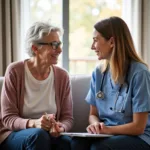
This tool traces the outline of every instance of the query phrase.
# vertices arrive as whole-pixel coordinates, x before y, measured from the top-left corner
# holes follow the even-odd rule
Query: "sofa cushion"
[[[73,97],[73,108],[74,124],[72,130],[69,132],[85,132],[88,124],[89,108],[90,108],[89,104],[86,103],[85,98],[87,94],[90,84],[90,75],[73,75],[75,76],[71,76],[72,93]]]

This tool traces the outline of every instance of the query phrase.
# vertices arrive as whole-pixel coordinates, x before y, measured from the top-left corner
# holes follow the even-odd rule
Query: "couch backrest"
[[[72,132],[85,132],[88,124],[89,108],[89,104],[86,103],[85,98],[88,92],[88,91],[90,84],[90,75],[73,75],[75,76],[71,76],[72,91],[73,99],[73,109],[74,123],[73,127],[71,131]]]
[[[73,129],[72,127],[71,132],[85,132],[88,124],[89,107],[90,106],[86,103],[85,98],[87,94],[89,88],[90,80],[90,76],[88,75],[73,75],[75,76],[71,76],[72,96],[73,94],[73,110],[74,122]],[[0,93],[1,95],[2,82],[3,84],[4,77],[0,77]]]

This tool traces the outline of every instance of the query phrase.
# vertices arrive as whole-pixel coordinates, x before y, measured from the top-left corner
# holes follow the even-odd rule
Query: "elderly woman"
[[[57,149],[66,150],[70,149],[70,138],[66,136],[59,136],[61,132],[67,131],[71,128],[73,120],[72,113],[72,99],[70,89],[70,82],[69,77],[66,71],[55,65],[58,61],[58,57],[62,51],[61,46],[60,37],[61,33],[61,29],[50,24],[41,22],[37,22],[32,26],[28,29],[26,40],[26,49],[30,57],[30,58],[23,61],[13,63],[9,65],[6,71],[5,75],[5,79],[2,90],[1,101],[0,128],[0,150],[46,150]]]

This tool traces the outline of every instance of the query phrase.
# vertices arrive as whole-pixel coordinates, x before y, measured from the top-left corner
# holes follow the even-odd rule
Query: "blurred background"
[[[146,63],[150,66],[150,53],[149,49],[150,45],[149,38],[150,40],[150,0],[0,0],[0,76],[3,76],[5,72],[7,66],[12,62],[29,58],[25,52],[25,47],[24,45],[26,32],[33,22],[40,21],[46,21],[51,22],[56,25],[64,29],[64,34],[61,39],[63,44],[63,50],[61,56],[60,56],[58,65],[66,69],[71,74],[91,74],[92,71],[99,62],[96,55],[91,49],[92,40],[93,36],[93,26],[96,22],[108,17],[113,16],[118,16],[125,20],[131,32],[136,49],[139,55],[143,58]]]
[[[65,4],[64,11],[67,10],[69,11],[68,22],[67,32],[65,27],[64,34],[68,33],[68,37],[69,41],[63,40],[65,46],[65,42],[69,44],[66,50],[63,46],[64,55],[66,54],[69,57],[64,56],[65,62],[67,65],[63,67],[66,67],[70,74],[90,74],[96,65],[98,64],[97,57],[93,51],[91,49],[92,40],[93,25],[98,21],[104,18],[115,15],[116,16],[122,17],[122,7],[123,3],[122,0],[69,0],[67,5],[67,1],[64,0],[64,4],[62,0],[30,0],[29,2],[30,10],[29,23],[31,24],[39,20],[50,21],[59,26],[63,26],[63,19],[67,20],[66,15],[64,19],[63,16],[63,4],[64,6]],[[63,52],[62,54],[59,61],[59,65],[62,66]],[[69,6],[69,8],[66,7]]]

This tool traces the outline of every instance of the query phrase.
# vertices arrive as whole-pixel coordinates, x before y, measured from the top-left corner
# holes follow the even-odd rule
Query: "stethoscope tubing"
[[[124,84],[121,84],[118,91],[117,91],[115,100],[114,104],[114,108],[110,107],[110,111],[111,110],[115,112],[119,112],[124,113],[125,111],[124,109],[123,111],[124,104],[125,106],[125,102],[127,99],[127,95],[129,87],[128,82],[127,84],[126,95],[125,100],[124,98],[123,103],[121,109],[119,110],[116,109],[117,101],[120,93]],[[108,69],[106,69],[102,76],[101,84],[100,85],[100,89],[96,94],[96,98],[98,99],[102,99],[103,100],[105,96],[103,91],[102,90],[103,85],[104,83],[105,75]],[[127,82],[128,74],[127,73],[125,80]]]

